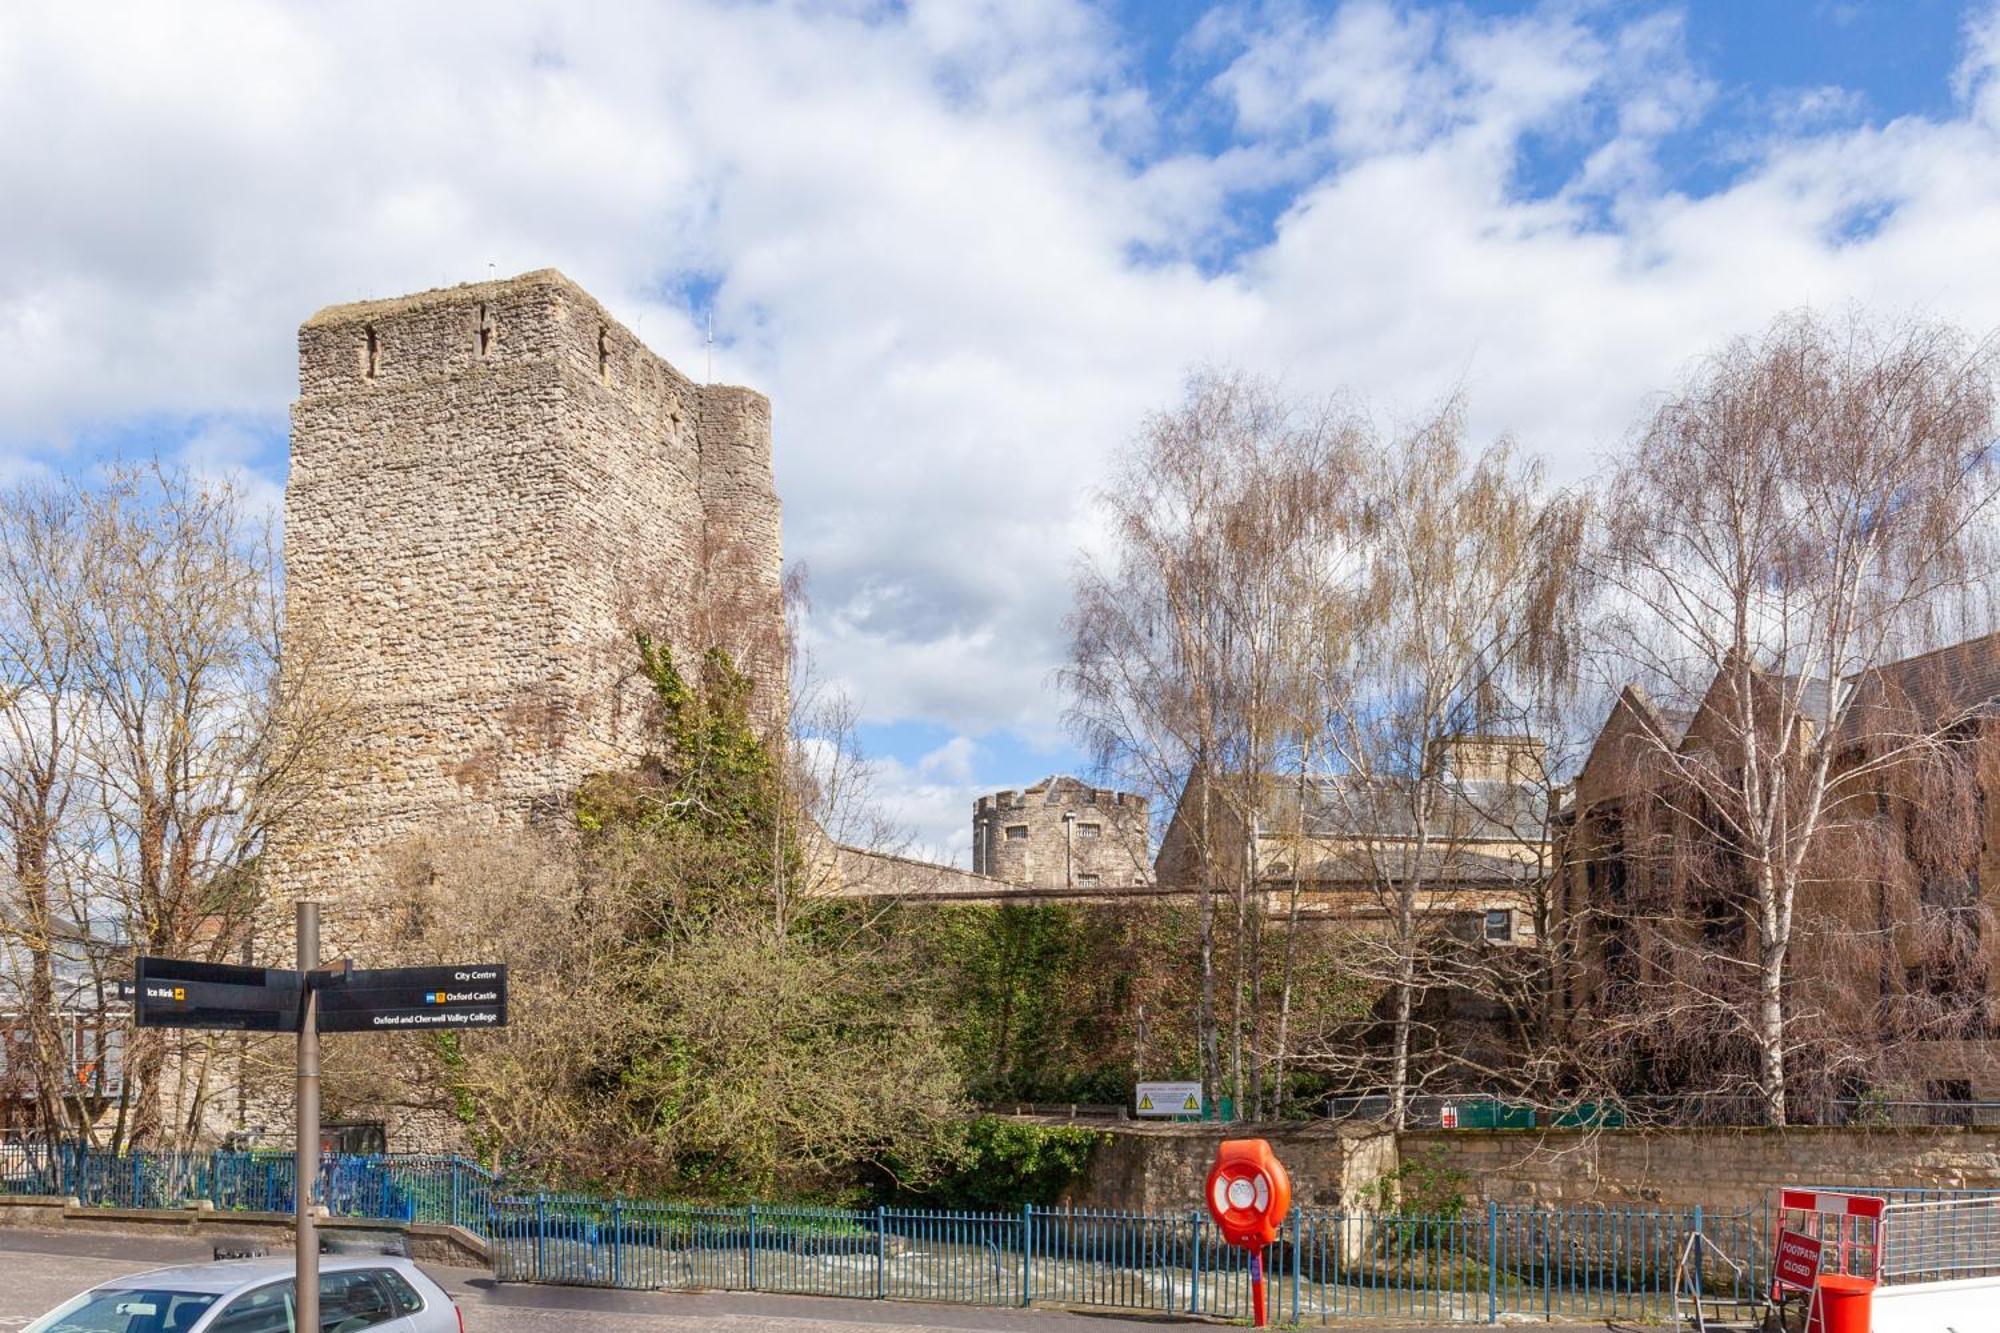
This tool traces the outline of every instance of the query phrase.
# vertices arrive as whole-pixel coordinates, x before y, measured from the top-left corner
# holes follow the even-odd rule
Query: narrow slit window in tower
[[[365,335],[365,378],[373,379],[378,376],[379,342],[375,326],[366,326]]]
[[[597,345],[598,373],[601,381],[607,383],[609,378],[608,371],[609,359],[608,334],[605,327],[601,324],[598,332]]]
[[[489,318],[486,305],[482,303],[478,306],[477,315],[476,343],[478,356],[484,358],[489,355],[494,328]]]

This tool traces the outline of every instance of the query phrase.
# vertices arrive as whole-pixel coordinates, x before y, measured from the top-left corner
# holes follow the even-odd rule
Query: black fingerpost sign
[[[353,970],[346,974],[327,974],[315,978],[320,1032],[364,1031],[463,1030],[507,1025],[507,970],[505,964],[466,964],[444,967]]]
[[[143,956],[137,960],[133,986],[135,1024],[144,1027],[283,1032],[297,1032],[301,1023],[303,992],[301,975],[295,971],[257,968]]]

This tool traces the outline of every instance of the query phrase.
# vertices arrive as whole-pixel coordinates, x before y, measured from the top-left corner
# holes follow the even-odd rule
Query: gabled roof
[[[1408,839],[1419,834],[1413,804],[1414,786],[1406,780],[1327,775],[1298,778],[1268,777],[1259,803],[1262,831],[1269,836],[1289,836],[1298,831],[1311,838],[1346,839]],[[1429,822],[1431,837],[1463,841],[1510,841],[1538,837],[1547,815],[1547,790],[1540,786],[1486,779],[1452,782],[1439,788],[1441,805]]]
[[[2000,700],[2000,632],[1975,638],[1894,662],[1866,673],[1894,697],[1907,704],[1928,721],[1937,722]]]
[[[1678,749],[1695,715],[1694,710],[1659,707],[1643,688],[1635,684],[1627,684],[1619,693],[1592,743],[1578,774],[1580,782],[1594,771],[1608,745],[1620,734],[1615,725],[1622,718],[1630,718],[1631,724],[1652,737],[1652,743],[1669,750]]]
[[[1858,706],[1847,707],[1840,722],[1844,732],[1855,733],[1867,730],[1868,704],[1910,708],[1928,727],[1973,713],[2000,702],[2000,631],[1885,664],[1842,678],[1859,693]],[[1695,717],[1708,706],[1724,674],[1719,670],[1694,713],[1672,713],[1655,707],[1638,685],[1626,686],[1595,740],[1584,767],[1587,771],[1609,735],[1622,707],[1641,719],[1667,749],[1681,749]],[[1759,671],[1756,676],[1787,692],[1795,690],[1801,718],[1810,722],[1825,717],[1829,704],[1827,681]]]

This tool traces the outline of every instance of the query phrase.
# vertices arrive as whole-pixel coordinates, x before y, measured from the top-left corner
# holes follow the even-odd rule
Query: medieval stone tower
[[[1020,792],[1006,790],[976,799],[973,818],[973,872],[1037,888],[1088,890],[1150,883],[1149,832],[1146,800],[1134,794],[1096,788],[1068,776],[1052,776]]]
[[[773,482],[769,403],[750,389],[696,385],[650,351],[564,275],[546,269],[519,277],[325,309],[302,325],[285,513],[287,671],[342,700],[321,798],[275,842],[268,863],[279,895],[314,893],[341,899],[381,877],[380,852],[407,835],[460,825],[518,827],[539,808],[559,808],[586,774],[628,764],[643,751],[643,693],[635,681],[634,629],[664,634],[684,663],[711,641],[731,649],[759,681],[760,708],[774,711],[785,695],[780,598],[781,516]]]

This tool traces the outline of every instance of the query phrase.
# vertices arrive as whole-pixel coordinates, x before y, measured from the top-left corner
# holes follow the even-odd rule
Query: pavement
[[[495,1283],[485,1271],[425,1266],[462,1308],[468,1333],[693,1333],[696,1329],[729,1333],[856,1333],[860,1330],[894,1329],[904,1333],[1141,1333],[1144,1329],[1191,1333],[1214,1324],[1189,1319],[984,1308],[735,1293],[657,1293]],[[171,1264],[210,1260],[212,1243],[152,1236],[0,1230],[0,1331],[16,1330],[77,1292],[117,1276]],[[1462,1325],[1425,1328],[1395,1326],[1421,1333],[1468,1329]],[[1536,1324],[1545,1333],[1564,1333],[1563,1327]]]

